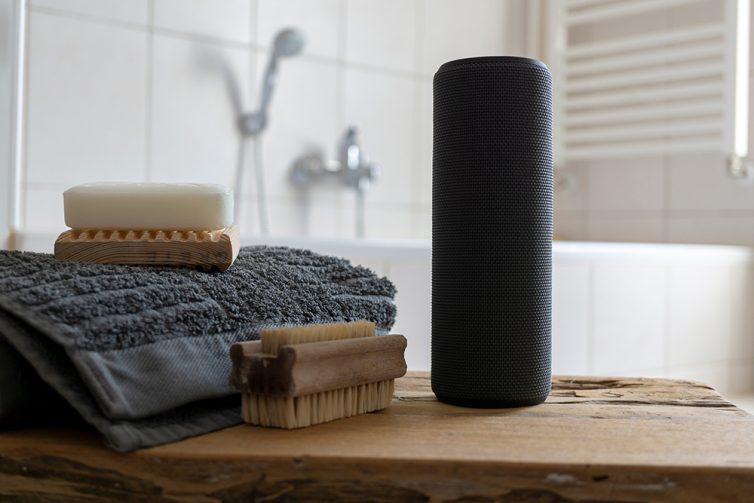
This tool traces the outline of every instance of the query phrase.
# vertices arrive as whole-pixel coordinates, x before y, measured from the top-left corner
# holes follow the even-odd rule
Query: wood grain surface
[[[542,405],[512,409],[466,409],[438,403],[431,392],[428,374],[411,373],[397,381],[394,405],[383,411],[289,432],[245,425],[129,454],[115,454],[104,447],[95,432],[79,429],[33,429],[0,433],[0,501],[190,501],[213,502],[260,501],[443,501],[470,502],[673,501],[754,501],[754,418],[731,404],[705,384],[674,380],[625,378],[555,377],[551,397]]]
[[[83,230],[71,229],[60,234],[55,243],[54,255],[57,260],[66,260],[107,264],[136,265],[156,265],[194,267],[207,269],[216,268],[222,271],[226,270],[232,265],[240,249],[240,235],[237,227],[232,226],[224,229],[209,231],[178,231],[144,230],[118,231],[112,230]]]

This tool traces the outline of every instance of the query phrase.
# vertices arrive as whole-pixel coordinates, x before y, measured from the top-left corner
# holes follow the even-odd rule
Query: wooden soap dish
[[[231,266],[238,254],[240,247],[240,238],[237,226],[231,226],[224,229],[209,231],[118,230],[91,230],[71,229],[60,234],[55,243],[54,255],[57,260],[66,260],[106,264],[179,266],[198,267],[206,269],[216,268],[223,271]]]

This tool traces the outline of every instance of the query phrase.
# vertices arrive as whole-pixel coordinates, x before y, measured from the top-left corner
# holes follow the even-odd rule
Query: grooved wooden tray
[[[467,409],[436,402],[427,373],[411,373],[397,380],[393,404],[382,411],[292,431],[244,425],[124,455],[107,450],[97,434],[87,429],[31,429],[0,433],[0,500],[99,501],[349,501],[420,502],[472,501],[529,502],[615,501],[724,502],[751,501],[754,494],[754,418],[725,400],[711,388],[698,382],[663,379],[577,377],[554,377],[551,397],[542,405],[512,409]]]
[[[84,230],[74,229],[63,232],[55,242],[54,255],[57,260],[67,260],[111,264],[134,265],[155,265],[201,267],[207,269],[216,268],[224,271],[231,266],[239,252],[240,246],[239,231],[235,225],[227,228],[212,231],[114,230]]]

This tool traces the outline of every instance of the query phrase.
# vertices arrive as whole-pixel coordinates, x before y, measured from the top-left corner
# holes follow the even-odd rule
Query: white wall
[[[73,184],[96,180],[210,181],[231,184],[239,144],[235,124],[237,113],[256,106],[258,81],[266,61],[269,42],[278,28],[295,24],[308,35],[306,54],[283,62],[264,151],[270,196],[272,232],[277,235],[352,236],[354,195],[339,187],[319,187],[312,192],[310,211],[304,212],[298,196],[285,179],[290,162],[305,151],[321,149],[333,156],[337,139],[348,123],[360,126],[365,152],[384,169],[367,200],[367,234],[371,237],[430,237],[431,74],[443,60],[479,54],[524,53],[525,30],[539,23],[527,23],[522,0],[163,0],[30,0],[25,156],[22,177],[21,228],[27,231],[58,231],[63,227],[61,191]],[[649,157],[569,165],[567,171],[576,179],[573,189],[556,191],[556,235],[571,240],[722,243],[754,245],[754,182],[730,179],[720,154]],[[253,179],[247,176],[245,226],[255,230]],[[686,23],[710,13],[698,6],[677,19],[657,19],[656,23]],[[247,156],[247,174],[251,174],[251,155]]]
[[[258,81],[266,63],[269,43],[280,27],[297,26],[307,35],[305,55],[283,61],[264,148],[273,235],[353,236],[353,195],[341,187],[319,187],[311,193],[311,211],[304,217],[300,199],[285,177],[295,157],[317,148],[334,157],[336,141],[347,124],[358,125],[365,153],[382,167],[382,176],[367,197],[367,237],[428,237],[430,228],[431,85],[432,72],[445,60],[472,55],[501,54],[518,43],[505,23],[521,10],[517,0],[221,0],[30,0],[26,140],[21,221],[24,231],[62,230],[62,191],[71,185],[96,180],[232,182],[239,142],[235,126],[238,114],[256,106]],[[245,227],[255,229],[253,176],[247,176]]]

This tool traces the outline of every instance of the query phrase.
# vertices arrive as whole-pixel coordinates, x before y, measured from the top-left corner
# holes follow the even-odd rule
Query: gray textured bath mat
[[[84,419],[102,432],[113,449],[125,451],[166,442],[239,423],[239,397],[228,388],[229,359],[228,350],[233,341],[257,339],[260,329],[272,326],[363,320],[375,321],[379,333],[387,333],[395,321],[394,288],[390,281],[345,260],[287,247],[243,247],[235,264],[226,272],[207,273],[188,269],[104,265],[54,261],[51,255],[0,251],[0,340],[0,360],[6,365],[0,374],[0,424],[24,416],[23,408],[38,416],[40,404],[24,391],[41,387],[21,366],[31,364],[38,377],[64,398]],[[53,418],[57,410],[48,411]],[[19,362],[15,371],[12,362]]]

